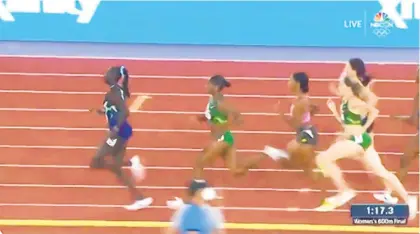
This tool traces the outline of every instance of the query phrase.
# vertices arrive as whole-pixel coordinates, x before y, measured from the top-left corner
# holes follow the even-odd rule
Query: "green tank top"
[[[205,115],[207,119],[211,122],[215,124],[223,124],[227,122],[228,118],[228,116],[220,111],[218,108],[218,104],[217,100],[214,100],[213,97],[210,97],[206,108]]]
[[[346,125],[363,125],[362,121],[363,117],[361,115],[351,112],[348,106],[348,101],[346,102],[342,101],[341,106],[341,116],[342,122]]]

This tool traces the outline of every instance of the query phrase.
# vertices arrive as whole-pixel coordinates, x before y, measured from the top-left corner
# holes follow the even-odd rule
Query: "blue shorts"
[[[119,137],[125,140],[129,140],[131,138],[133,130],[131,125],[127,122],[124,122],[121,126],[119,131],[118,134]],[[111,130],[114,126],[109,126]]]

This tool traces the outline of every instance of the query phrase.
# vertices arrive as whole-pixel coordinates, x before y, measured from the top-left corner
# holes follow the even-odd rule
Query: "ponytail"
[[[364,75],[361,75],[359,79],[360,79],[360,80],[364,87],[368,86],[372,79],[372,77],[371,76],[367,74],[362,74]]]
[[[352,82],[350,78],[346,77],[344,80],[344,82],[346,86],[351,88],[353,94],[358,97],[360,98],[361,92],[363,87],[358,83]]]
[[[224,86],[228,88],[231,87],[231,83],[225,79],[224,82]]]
[[[128,99],[131,95],[130,96],[129,85],[129,77],[128,70],[123,66],[120,67],[120,72],[121,76],[123,79],[122,84],[122,88],[127,98],[128,96]]]

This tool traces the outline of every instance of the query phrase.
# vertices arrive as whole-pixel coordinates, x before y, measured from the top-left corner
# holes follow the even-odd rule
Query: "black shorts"
[[[102,146],[104,151],[108,154],[114,157],[120,156],[121,153],[125,150],[127,143],[127,139],[124,138],[120,136],[116,136],[115,138],[111,139],[112,138],[107,138],[104,145]]]
[[[313,126],[303,126],[298,128],[296,136],[296,141],[302,144],[317,145],[318,141],[318,133],[315,127]]]

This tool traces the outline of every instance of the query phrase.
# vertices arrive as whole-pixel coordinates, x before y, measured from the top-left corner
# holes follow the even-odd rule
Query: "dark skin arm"
[[[228,120],[227,125],[230,127],[234,125],[238,125],[242,123],[242,117],[240,113],[229,103],[224,100],[220,100],[222,101],[219,101],[219,108],[220,110],[228,115]]]
[[[94,108],[90,109],[89,108],[89,112],[95,112],[100,115],[106,114],[105,113],[105,112],[103,108],[98,109]]]
[[[311,104],[309,106],[309,111],[311,115],[312,116],[317,115],[315,114],[319,113],[319,107],[315,105]]]
[[[412,111],[411,116],[406,120],[407,122],[408,123],[412,125],[417,125],[418,127],[419,115],[418,117],[419,107],[419,93],[417,93],[416,97],[415,95]],[[419,74],[420,76],[419,68],[417,71],[416,84],[420,83],[419,82]]]
[[[197,115],[196,118],[199,122],[207,122],[208,120],[204,114],[199,114],[201,115]]]
[[[411,115],[408,120],[407,122],[413,125],[417,125],[418,124],[418,120],[419,104],[419,94],[417,94],[414,99],[413,107]]]
[[[220,110],[228,115],[228,122],[227,124],[229,127],[233,125],[238,125],[242,123],[243,121],[241,114],[230,104],[223,99],[218,101],[219,108]],[[201,114],[194,117],[200,122],[210,122],[204,114]]]
[[[418,121],[419,103],[419,94],[417,94],[414,99],[412,110],[412,112],[411,114],[408,118],[403,116],[392,116],[392,118],[393,118],[404,121],[405,122],[408,124],[413,125],[418,125]]]

